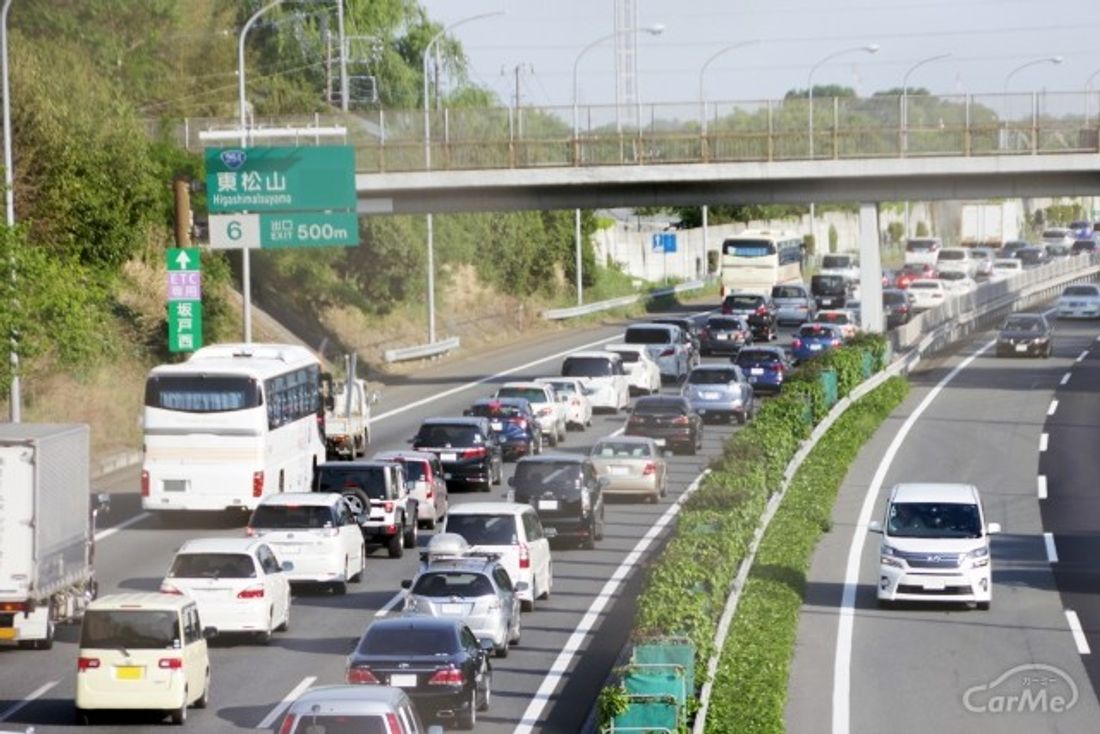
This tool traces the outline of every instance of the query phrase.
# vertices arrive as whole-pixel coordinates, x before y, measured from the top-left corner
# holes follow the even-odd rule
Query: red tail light
[[[784,370],[784,365],[780,362],[774,362],[767,365],[767,368],[771,371],[782,373]]]
[[[792,340],[792,348],[796,349],[801,347],[802,343],[800,339],[796,338]]]
[[[484,458],[487,454],[487,450],[484,446],[475,448],[462,450],[461,458],[465,459],[478,458]]]
[[[385,718],[387,730],[387,734],[402,734],[402,730],[397,715],[394,713],[386,713]]]
[[[431,483],[434,479],[434,475],[431,468],[431,463],[426,462],[421,466],[423,467],[424,481]]]
[[[148,497],[150,490],[150,481],[149,472],[144,469],[141,473],[141,497]]]
[[[671,422],[674,425],[689,425],[690,421],[687,415],[682,415],[673,419]]]
[[[426,492],[426,498],[431,500],[434,496],[434,490],[432,489],[430,483],[429,486]]]
[[[665,348],[660,354],[661,357],[674,356],[675,352],[674,348]]]
[[[297,718],[295,714],[287,714],[283,720],[279,730],[279,734],[291,734],[294,728]]]
[[[98,669],[100,666],[100,661],[98,658],[90,657],[78,657],[77,666],[78,672],[83,672],[92,669]]]
[[[160,587],[159,591],[163,594],[180,595],[182,596],[182,592],[177,588],[167,583],[163,583]]]
[[[831,346],[832,346],[836,347],[841,345],[841,340],[839,339],[833,339],[831,342]]]
[[[383,505],[384,512],[389,513],[393,512],[395,505],[394,501],[385,501]]]
[[[762,305],[755,310],[755,313],[758,315],[763,316],[767,314],[767,310],[766,306]]]
[[[379,684],[380,682],[369,668],[352,667],[347,670],[345,679],[348,684]]]
[[[436,671],[428,681],[428,685],[456,685],[460,686],[464,684],[464,677],[463,673],[460,669],[448,667]]]
[[[264,471],[258,471],[253,473],[252,484],[252,496],[256,498],[262,497],[264,486]]]
[[[175,670],[183,668],[183,660],[180,658],[163,658],[158,661],[158,668],[162,669]]]
[[[264,591],[263,586],[255,586],[249,587],[236,594],[238,599],[255,599],[264,597]]]
[[[519,569],[530,569],[530,556],[528,546],[522,543],[519,546]]]
[[[22,602],[0,602],[0,612],[21,612],[25,610],[25,604]]]
[[[647,462],[644,468],[643,473],[645,475],[652,475],[656,473],[656,464],[653,462]]]

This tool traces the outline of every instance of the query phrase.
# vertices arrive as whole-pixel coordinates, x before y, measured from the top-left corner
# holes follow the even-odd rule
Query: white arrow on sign
[[[189,255],[184,251],[180,251],[176,258],[176,264],[180,266],[180,270],[189,270],[189,266],[190,260]]]

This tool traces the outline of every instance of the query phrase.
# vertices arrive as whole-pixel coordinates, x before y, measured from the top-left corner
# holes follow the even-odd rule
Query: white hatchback
[[[286,572],[294,569],[291,562],[279,563],[267,543],[252,538],[206,538],[189,541],[179,549],[160,588],[161,593],[187,596],[194,599],[205,624],[214,626],[220,632],[238,632],[255,634],[261,642],[269,642],[274,631],[289,628],[291,598],[289,582]]]
[[[499,554],[501,563],[514,583],[526,582],[526,588],[516,591],[525,612],[533,610],[537,598],[549,598],[553,584],[553,571],[548,537],[543,529],[535,508],[527,504],[500,502],[472,502],[452,507],[441,532],[459,535],[469,544],[471,553],[486,552]]]
[[[1020,275],[1023,271],[1023,265],[1022,261],[1016,258],[996,258],[993,262],[990,280],[1002,280]]]
[[[285,575],[291,582],[310,582],[330,585],[337,593],[345,593],[347,582],[360,580],[365,570],[366,558],[363,535],[356,518],[341,495],[333,493],[286,493],[266,497],[251,515],[246,531],[249,537],[263,538],[281,560],[292,561],[294,568]]]
[[[536,378],[536,382],[547,384],[552,386],[559,398],[566,407],[567,417],[567,425],[582,430],[591,425],[592,415],[592,405],[582,380],[575,378],[555,377]]]
[[[643,345],[621,344],[610,344],[603,347],[608,351],[616,353],[622,357],[624,369],[631,391],[636,394],[654,394],[660,391],[662,384],[661,372],[660,368],[650,355],[648,349]]]

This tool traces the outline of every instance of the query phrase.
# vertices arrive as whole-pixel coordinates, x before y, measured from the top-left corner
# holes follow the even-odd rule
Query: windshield
[[[496,403],[483,403],[476,404],[470,409],[471,415],[493,418],[495,417],[504,418],[525,417],[525,413],[521,408],[515,405]]]
[[[85,612],[82,627],[80,647],[91,649],[170,649],[179,645],[178,615],[175,611],[163,610],[90,610]]]
[[[906,250],[909,252],[929,252],[938,248],[939,244],[936,240],[926,239],[912,239],[907,241]]]
[[[1041,236],[1045,239],[1062,239],[1068,234],[1068,230],[1062,229],[1047,229],[1049,230],[1044,230]]]
[[[747,326],[740,319],[730,318],[712,318],[707,321],[706,328],[710,330],[720,331],[733,330],[747,330]]]
[[[145,391],[145,406],[194,413],[224,412],[248,409],[262,405],[262,397],[258,382],[250,377],[191,375],[153,375],[147,379]]]
[[[599,377],[613,375],[612,360],[600,357],[570,357],[564,361],[562,369],[563,376],[574,377]]]
[[[1007,319],[1003,327],[1004,331],[1030,331],[1037,332],[1042,330],[1042,325],[1039,319],[1033,319],[1018,317]]]
[[[573,394],[577,392],[576,387],[576,383],[569,381],[554,381],[547,383],[552,385],[557,393],[564,394]]]
[[[430,628],[395,629],[390,627],[374,626],[368,629],[358,648],[358,652],[363,655],[392,656],[432,656],[452,653],[457,650],[457,636],[455,630],[450,627],[434,626]]]
[[[751,363],[770,362],[777,362],[781,360],[778,354],[772,351],[744,349],[739,352],[735,362],[740,366]]]
[[[811,288],[816,293],[831,293],[842,292],[846,289],[846,284],[843,277],[835,275],[814,275],[811,280]]]
[[[455,572],[428,572],[421,575],[416,581],[411,590],[411,594],[430,597],[475,597],[495,595],[495,590],[491,582],[484,574],[468,572]]]
[[[983,534],[977,505],[957,503],[891,503],[888,514],[888,535],[895,537],[934,538],[979,538]]]
[[[515,525],[517,519],[511,513],[502,515],[480,514],[451,514],[446,521],[446,532],[460,535],[471,545],[511,545],[517,543],[517,537]]]
[[[754,310],[759,306],[763,304],[764,300],[762,296],[742,295],[734,295],[726,298],[724,305],[734,310]]]
[[[936,282],[922,281],[916,281],[910,284],[910,290],[920,290],[924,289],[935,290],[940,288],[940,284]]]
[[[386,484],[385,469],[379,466],[365,467],[340,467],[322,466],[317,469],[316,487],[317,491],[326,492],[340,492],[347,489],[362,489],[371,499],[386,499]]]
[[[939,255],[939,261],[962,261],[966,259],[966,252],[955,250],[942,250]]]
[[[1081,296],[1096,297],[1098,294],[1098,288],[1087,286],[1069,286],[1064,290],[1063,295],[1066,296]]]
[[[606,441],[599,441],[592,450],[592,456],[603,458],[643,458],[652,457],[653,454],[649,443]]]
[[[530,403],[544,403],[548,401],[545,391],[539,388],[513,387],[501,387],[497,392],[496,398],[516,398],[525,399]]]
[[[255,563],[250,555],[237,553],[187,553],[177,555],[168,574],[169,577],[182,578],[256,578]]]
[[[772,290],[772,297],[777,298],[790,299],[805,298],[805,292],[802,287],[792,286],[775,286]]]
[[[907,297],[904,293],[893,291],[889,292],[883,291],[883,304],[892,305],[904,304],[908,301]]]
[[[271,529],[318,529],[333,525],[333,509],[327,506],[267,505],[262,504],[254,510],[248,527]]]
[[[825,255],[822,260],[822,268],[848,268],[851,264],[851,259],[849,256],[841,255]]]
[[[775,245],[767,240],[726,240],[723,244],[723,253],[726,255],[733,255],[741,257],[762,257],[776,254]]]
[[[802,338],[837,338],[835,330],[831,328],[817,324],[803,325],[799,330],[798,335]]]
[[[633,344],[665,344],[672,342],[672,336],[671,329],[658,328],[641,328],[631,327],[626,330],[624,341]]]
[[[484,442],[476,427],[465,425],[433,425],[423,425],[417,436],[415,443],[422,446],[433,447],[464,446],[479,445]]]
[[[737,379],[736,373],[731,369],[696,369],[691,372],[688,377],[689,384],[724,384],[738,380]]]
[[[821,312],[816,317],[818,321],[844,325],[850,323],[849,315],[847,313],[839,312]]]
[[[640,358],[639,352],[632,350],[620,350],[616,349],[615,352],[620,355],[623,362],[628,364],[638,362]]]
[[[681,400],[667,400],[663,399],[651,400],[642,399],[637,402],[633,412],[636,415],[675,415],[687,412],[685,407]]]
[[[940,280],[960,280],[968,278],[965,273],[957,271],[948,271],[940,273]]]
[[[550,489],[558,493],[579,494],[583,477],[582,466],[574,462],[564,462],[560,463],[536,461],[534,462],[520,462],[516,467],[514,478],[514,486],[517,499],[524,499],[531,496],[537,496]]]

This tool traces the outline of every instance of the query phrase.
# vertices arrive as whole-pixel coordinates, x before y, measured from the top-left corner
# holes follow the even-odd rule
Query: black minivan
[[[414,450],[434,453],[439,457],[444,473],[444,477],[449,489],[456,484],[476,485],[482,491],[489,491],[490,485],[502,484],[503,466],[502,449],[487,417],[455,417],[451,418],[431,418],[424,421],[415,436],[411,440]]]
[[[587,457],[561,454],[549,454],[535,457],[524,457],[517,462],[514,476],[509,479],[510,497],[515,502],[533,505],[544,528],[552,531],[550,537],[568,537],[574,539],[587,549],[593,549],[595,541],[603,538],[605,527],[603,489],[605,482],[597,476],[594,466]]]
[[[840,275],[819,274],[811,276],[811,292],[819,309],[837,309],[845,306],[849,292],[849,287],[847,279]]]

